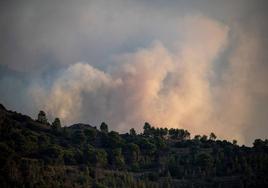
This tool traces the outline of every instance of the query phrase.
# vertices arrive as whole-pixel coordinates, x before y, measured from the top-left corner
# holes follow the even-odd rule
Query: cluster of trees
[[[60,119],[56,117],[51,125],[47,122],[46,114],[41,110],[35,122],[31,118],[13,112],[0,110],[0,181],[4,187],[103,187],[231,187],[264,187],[268,185],[268,140],[256,139],[252,148],[238,145],[234,142],[216,140],[216,136],[213,132],[208,136],[195,135],[192,140],[188,131],[181,129],[156,128],[145,122],[143,129],[143,133],[137,134],[134,128],[130,129],[129,133],[121,134],[114,131],[109,131],[108,125],[103,122],[98,128],[84,124],[76,124],[69,127],[61,127]]]
[[[181,140],[185,140],[190,139],[190,133],[186,130],[181,129],[177,129],[171,128],[172,129],[164,128],[156,128],[152,126],[147,122],[145,122],[145,124],[143,128],[144,129],[143,134],[145,136],[149,136],[158,137],[156,136],[163,138],[168,138]]]
[[[50,125],[47,119],[46,114],[45,112],[41,110],[38,114],[37,120],[36,121],[40,123]],[[51,126],[52,128],[57,130],[61,128],[61,122],[59,118],[57,116],[52,123]]]

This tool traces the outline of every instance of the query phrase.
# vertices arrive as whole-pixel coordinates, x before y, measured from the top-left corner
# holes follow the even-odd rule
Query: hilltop
[[[46,120],[45,112],[41,111],[36,121],[28,116],[8,110],[0,103],[0,187],[80,187],[120,187],[125,188],[146,187],[184,187],[202,187],[206,188],[229,187],[268,187],[268,140],[255,139],[252,147],[238,146],[235,141],[217,140],[216,134],[212,133],[208,136],[197,135],[192,138],[187,130],[179,129],[157,128],[145,122],[143,133],[137,134],[133,128],[127,133],[123,134],[113,131],[109,131],[109,126],[103,122],[99,128],[86,124],[79,123],[66,127],[61,127],[60,120],[56,118],[52,125]]]

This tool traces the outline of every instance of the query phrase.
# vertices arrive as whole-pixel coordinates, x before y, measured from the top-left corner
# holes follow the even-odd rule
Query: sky
[[[127,132],[132,126],[140,133],[145,121],[156,127],[180,128],[189,130],[192,135],[215,133],[220,139],[237,140],[239,144],[251,145],[255,138],[267,138],[268,132],[268,20],[268,2],[264,0],[237,0],[233,1],[211,0],[111,0],[107,1],[101,0],[54,1],[28,0],[22,1],[2,0],[0,6],[0,102],[10,109],[35,117],[40,110],[45,110],[50,121],[59,116],[64,126],[80,122],[98,126],[104,120],[111,129],[121,132]]]

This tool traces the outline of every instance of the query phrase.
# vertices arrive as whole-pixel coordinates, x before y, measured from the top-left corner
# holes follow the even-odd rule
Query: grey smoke
[[[125,1],[121,0],[103,1],[64,1],[40,1],[0,1],[1,48],[0,57],[0,101],[9,108],[34,116],[42,108],[47,110],[50,117],[61,116],[65,125],[79,121],[97,125],[102,121],[106,121],[113,128],[120,131],[127,131],[130,126],[140,130],[144,121],[150,121],[157,126],[181,127],[190,129],[194,134],[201,134],[213,131],[222,138],[238,139],[240,143],[250,144],[255,137],[267,138],[268,87],[267,89],[268,56],[266,52],[268,41],[266,1],[237,0],[231,3],[213,0],[187,1]],[[72,100],[59,100],[68,95]]]

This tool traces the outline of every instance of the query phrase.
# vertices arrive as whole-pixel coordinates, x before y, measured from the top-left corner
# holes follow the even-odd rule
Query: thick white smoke
[[[0,75],[0,101],[8,108],[34,117],[40,109],[46,110],[51,120],[56,116],[60,117],[66,126],[79,121],[98,125],[105,120],[113,130],[126,131],[131,127],[141,129],[145,120],[157,126],[181,127],[188,129],[194,134],[200,134],[214,132],[221,138],[236,139],[242,144],[250,145],[255,138],[266,138],[268,130],[267,122],[268,104],[268,57],[267,53],[268,43],[267,0],[238,0],[231,3],[220,0],[179,1],[91,0],[66,1],[63,7],[61,1],[24,0],[16,3],[9,1],[0,1],[1,48]]]
[[[183,40],[177,42],[171,51],[160,42],[156,42],[147,48],[142,48],[133,53],[124,54],[120,55],[116,58],[117,64],[113,66],[112,71],[107,72],[103,72],[85,63],[77,63],[72,65],[60,74],[48,91],[39,88],[33,87],[32,93],[38,103],[40,108],[44,108],[48,113],[61,118],[66,125],[79,121],[87,122],[96,125],[105,120],[114,130],[127,131],[131,126],[140,129],[146,120],[156,126],[179,127],[187,129],[193,133],[206,133],[219,130],[223,126],[215,127],[214,109],[215,103],[210,82],[210,78],[213,74],[213,63],[224,48],[227,42],[228,31],[228,27],[213,20],[203,17],[189,17],[180,25],[183,31],[178,34]],[[223,137],[228,136],[221,132],[217,132]]]

